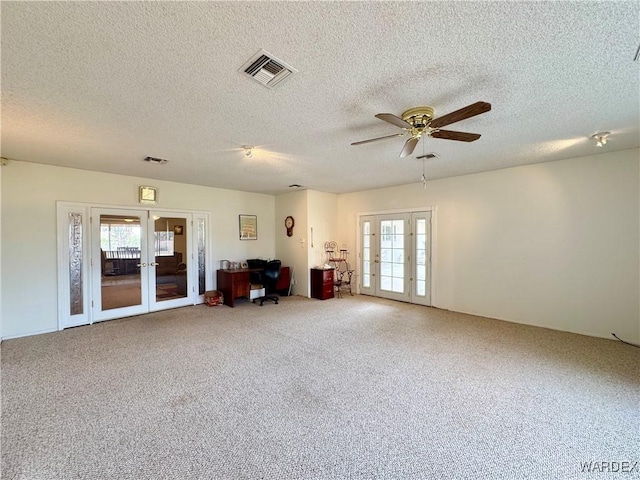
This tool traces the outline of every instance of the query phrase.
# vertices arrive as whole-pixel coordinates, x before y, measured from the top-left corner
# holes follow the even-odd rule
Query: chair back
[[[265,267],[267,263],[267,261],[262,259],[247,259],[247,264],[249,269],[261,269]]]
[[[271,260],[265,265],[264,274],[265,278],[270,284],[275,285],[280,277],[281,265],[281,260]]]

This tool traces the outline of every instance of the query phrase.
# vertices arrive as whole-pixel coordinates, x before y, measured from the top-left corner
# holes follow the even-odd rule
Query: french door
[[[92,226],[92,239],[100,239],[92,243],[92,258],[101,258],[100,265],[93,264],[94,293],[93,297],[94,321],[115,318],[193,304],[189,290],[189,262],[185,261],[191,257],[191,214],[174,212],[102,209],[95,208],[91,210]]]
[[[431,211],[401,213],[361,216],[359,224],[360,234],[360,264],[361,278],[360,293],[375,296],[431,306]]]
[[[58,205],[59,281],[59,329],[63,328],[198,303],[202,301],[206,286],[207,214],[150,210],[102,208],[86,206]]]
[[[147,211],[139,210],[121,210],[92,208],[91,213],[92,262],[91,277],[93,282],[92,301],[93,321],[97,321],[145,313],[149,311],[149,291],[147,225]]]

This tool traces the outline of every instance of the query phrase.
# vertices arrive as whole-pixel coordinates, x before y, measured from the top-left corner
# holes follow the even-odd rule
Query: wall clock
[[[285,226],[287,230],[287,236],[291,237],[293,235],[294,219],[292,216],[287,216],[285,219]]]
[[[158,196],[158,192],[156,187],[146,186],[139,186],[139,204],[157,204]]]

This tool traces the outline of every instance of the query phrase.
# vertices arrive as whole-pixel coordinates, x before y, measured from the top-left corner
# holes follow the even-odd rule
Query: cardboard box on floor
[[[223,304],[224,301],[222,292],[215,290],[205,291],[204,297],[205,303],[209,306],[214,306]]]

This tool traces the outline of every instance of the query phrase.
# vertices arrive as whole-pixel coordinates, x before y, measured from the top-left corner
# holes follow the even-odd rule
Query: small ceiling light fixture
[[[245,151],[245,156],[252,159],[253,153],[252,151],[254,147],[251,145],[247,145],[243,146],[243,148]]]
[[[607,144],[608,136],[609,136],[611,132],[599,132],[590,137],[596,141],[596,146],[598,147],[602,147]]]
[[[288,188],[300,188],[303,186],[299,184],[292,184],[288,186],[290,187]]]

